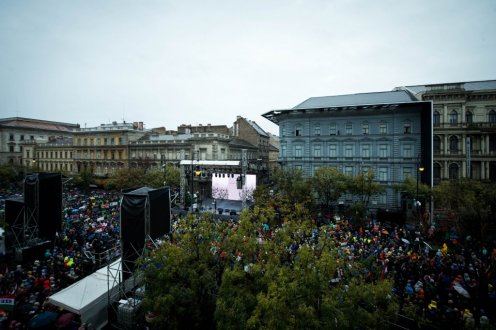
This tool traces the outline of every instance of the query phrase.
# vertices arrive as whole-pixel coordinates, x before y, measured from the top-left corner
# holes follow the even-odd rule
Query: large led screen
[[[212,176],[212,198],[216,199],[237,200],[242,200],[245,193],[246,195],[246,199],[249,200],[253,199],[253,193],[256,188],[256,175],[252,174],[246,174],[246,181],[244,186],[242,189],[238,189],[238,178],[240,178],[240,174],[221,174],[217,173]]]

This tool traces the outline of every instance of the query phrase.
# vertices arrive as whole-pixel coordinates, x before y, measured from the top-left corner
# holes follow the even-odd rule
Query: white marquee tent
[[[62,308],[66,310],[80,315],[81,321],[91,325],[91,329],[100,329],[108,323],[108,318],[107,309],[109,302],[109,290],[111,302],[115,302],[119,297],[119,284],[122,278],[121,265],[121,259],[119,259],[108,266],[98,269],[97,271],[49,297],[49,302],[54,305]]]

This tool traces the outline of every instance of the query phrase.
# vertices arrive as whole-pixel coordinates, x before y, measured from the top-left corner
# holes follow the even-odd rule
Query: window
[[[73,156],[72,157],[73,154],[71,150],[70,155],[71,160]]]
[[[54,159],[53,158],[53,151],[50,151],[50,158]]]
[[[459,168],[457,164],[453,163],[449,165],[449,178],[452,179],[458,179],[459,175],[458,177]]]
[[[353,176],[353,166],[345,166],[344,169],[344,174],[349,176]]]
[[[441,179],[441,168],[440,164],[436,163],[434,163],[433,166],[433,175],[434,179],[439,180]]]
[[[404,134],[411,134],[411,125],[409,124],[404,124],[403,126],[404,130]]]
[[[30,156],[30,150],[26,150],[26,158],[28,158],[29,160]]]
[[[345,127],[345,134],[348,135],[352,135],[353,125],[351,123],[347,123]]]
[[[378,172],[379,177],[379,181],[388,181],[388,168],[386,167],[379,167]]]
[[[433,137],[433,149],[435,153],[440,153],[441,149],[441,138],[437,135]]]
[[[411,144],[406,144],[402,145],[402,157],[406,158],[410,158],[413,157],[413,145]]]
[[[65,153],[64,154],[66,155],[63,157],[67,159],[68,154],[66,150]]]
[[[31,142],[33,139],[34,141],[34,136],[32,134],[30,137]]]
[[[122,137],[119,137],[118,140],[119,145],[122,145]]]
[[[449,115],[449,121],[451,126],[456,126],[456,125],[458,122],[458,112],[456,110],[452,110]]]
[[[295,136],[301,136],[301,125],[296,125],[295,128]]]
[[[123,159],[123,154],[122,150],[119,150],[118,153],[118,159]]]
[[[9,134],[9,141],[14,141],[14,134]]]
[[[313,156],[316,157],[321,157],[321,145],[314,145],[313,148]]]
[[[321,129],[320,125],[315,125],[314,130],[314,135],[316,136],[320,136],[321,134]]]
[[[24,141],[24,135],[20,135],[20,140],[23,141]]]
[[[104,145],[107,145],[108,143],[108,142],[107,138],[104,138]]]
[[[450,151],[453,152],[458,152],[458,137],[456,136],[451,136],[450,139]]]
[[[369,125],[368,123],[364,123],[363,125],[362,123],[362,134],[366,135],[369,134]]]
[[[438,111],[434,111],[433,116],[433,123],[434,127],[439,127],[440,125],[440,113]]]
[[[379,157],[382,158],[387,158],[389,155],[389,149],[387,144],[380,144],[379,147]]]
[[[280,131],[281,137],[287,136],[286,135],[286,129],[284,125],[282,126],[281,127]]]
[[[301,171],[303,169],[302,165],[295,165],[295,169],[299,171]]]
[[[471,111],[467,111],[465,115],[465,117],[466,123],[470,124],[473,123],[473,115]]]
[[[111,152],[111,160],[115,160],[115,152],[113,149]]]
[[[407,179],[408,177],[412,177],[412,168],[410,167],[404,167],[403,170],[402,176],[403,180]]]
[[[491,110],[490,112],[489,110],[488,117],[488,122],[491,123],[496,123],[496,112],[495,110]]]
[[[345,147],[345,157],[350,158],[354,157],[353,156],[354,150],[352,149],[354,149],[352,144],[346,144]]]
[[[336,158],[337,156],[337,146],[336,144],[333,144],[329,145],[329,157],[331,157]]]
[[[329,134],[332,135],[336,135],[337,133],[337,127],[336,123],[331,123],[329,129]]]
[[[83,145],[85,145],[86,147],[87,143],[87,138],[84,138],[83,142],[84,140]]]
[[[296,145],[294,148],[294,156],[297,157],[302,157],[303,155],[303,149],[301,145]]]
[[[382,134],[387,134],[387,124],[385,123],[380,123],[379,128],[379,133]]]
[[[285,145],[281,145],[281,155],[282,157],[286,157],[287,153],[287,146]]]
[[[361,156],[365,158],[369,158],[370,156],[370,144],[363,144],[361,147]]]

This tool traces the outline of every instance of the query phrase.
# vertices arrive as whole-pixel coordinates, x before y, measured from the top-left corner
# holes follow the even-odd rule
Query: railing
[[[447,128],[456,129],[454,128],[460,129],[464,129],[475,130],[493,128],[491,129],[496,129],[496,123],[488,122],[479,122],[471,123],[461,122],[457,122],[455,123],[434,123],[433,125],[434,129],[449,129]]]

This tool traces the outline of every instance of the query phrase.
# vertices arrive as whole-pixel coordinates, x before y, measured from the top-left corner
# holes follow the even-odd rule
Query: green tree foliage
[[[0,182],[3,187],[6,187],[10,185],[14,185],[21,181],[22,180],[25,173],[23,168],[21,166],[12,164],[0,164]]]
[[[326,167],[322,167],[315,171],[315,173],[312,179],[312,186],[317,196],[319,202],[330,212],[331,210],[332,204],[337,202],[337,201],[343,194],[347,189],[348,184],[348,180],[346,176],[336,168]]]
[[[381,193],[384,191],[384,187],[376,182],[374,173],[371,169],[366,173],[361,173],[356,176],[348,178],[348,184],[347,188],[348,192],[357,197],[359,201],[365,208],[369,206],[370,197]]]
[[[140,168],[124,168],[117,171],[108,179],[106,188],[119,190],[128,188],[139,187],[146,185],[147,181],[146,174],[145,170]]]
[[[88,191],[89,190],[91,185],[95,184],[95,178],[93,174],[90,170],[84,170],[80,172],[73,179],[73,184],[77,186],[86,191]]]
[[[299,205],[305,208],[311,208],[313,204],[311,181],[304,177],[302,170],[296,169],[279,169],[273,174],[272,179],[274,182],[274,186],[272,198],[273,198],[274,202],[284,214],[289,214],[293,213],[298,205]]]
[[[403,182],[394,185],[393,188],[398,192],[403,193],[405,197],[414,200],[417,198],[417,181],[411,177],[407,177]],[[430,199],[433,193],[431,189],[428,185],[418,182],[418,199],[422,201],[426,201]]]
[[[171,164],[167,164],[169,165],[164,165],[161,169],[159,168],[150,169],[146,171],[144,180],[146,185],[155,188],[163,187],[164,186],[168,186],[172,188],[177,188],[180,184],[180,170],[175,166]]]
[[[494,184],[485,184],[479,181],[463,178],[458,180],[444,181],[433,189],[434,204],[439,208],[449,209],[455,212],[460,220],[459,224],[465,232],[483,240],[484,240],[488,228],[496,225],[495,217],[496,211],[496,188]]]
[[[363,278],[365,265],[360,262],[351,262],[345,257],[338,255],[336,241],[324,230],[318,231],[306,208],[297,202],[293,214],[283,215],[283,225],[278,224],[276,211],[271,207],[256,207],[252,210],[244,210],[238,225],[214,221],[210,215],[196,219],[190,215],[180,223],[171,240],[162,245],[155,253],[146,267],[145,275],[147,286],[144,309],[156,312],[159,316],[154,328],[161,329],[339,329],[357,327],[370,329],[379,327],[383,318],[393,318],[398,306],[390,295],[392,284],[386,280],[365,284]],[[348,281],[331,284],[338,268],[343,268]]]
[[[148,264],[145,272],[147,287],[145,302],[146,309],[158,312],[157,329],[214,329],[215,296],[218,288],[220,264],[210,250],[212,242],[216,239],[216,231],[212,228],[213,220],[208,217],[198,220],[189,215],[184,226],[186,230],[176,233],[172,242],[164,243],[155,255],[152,263]]]

